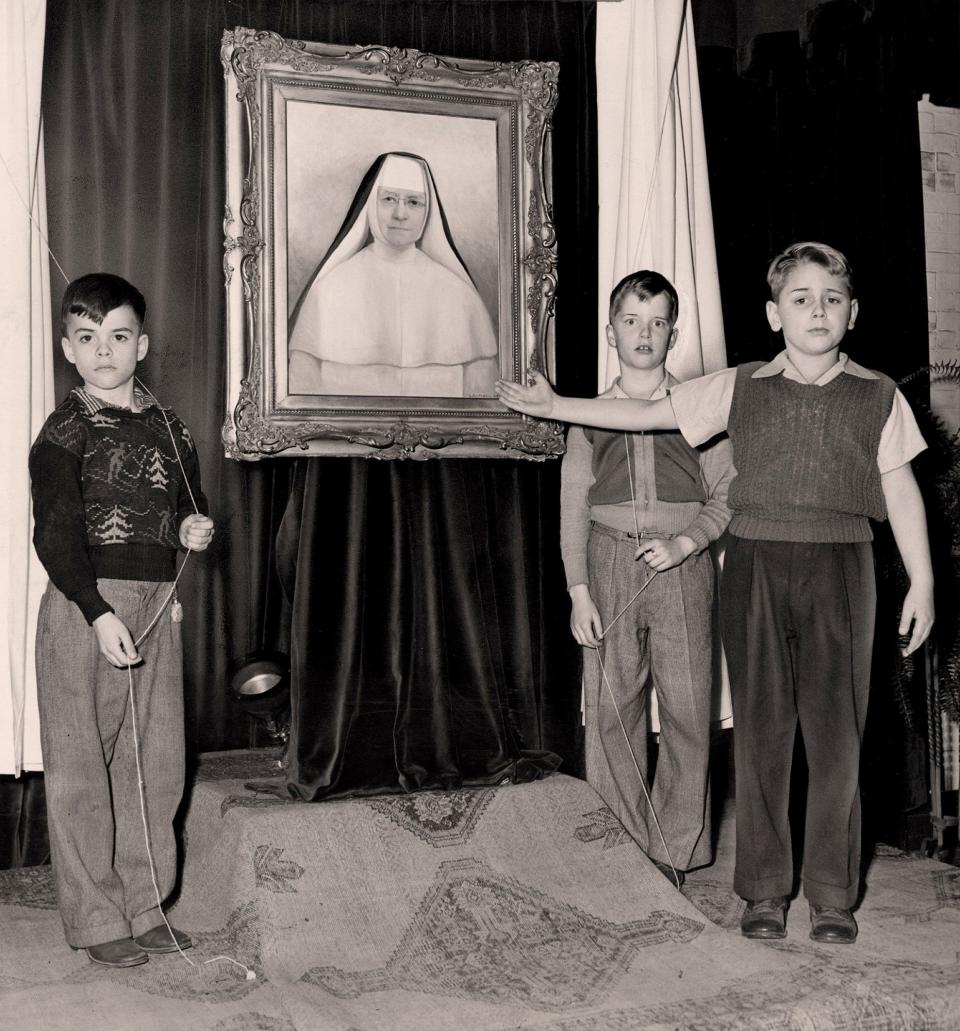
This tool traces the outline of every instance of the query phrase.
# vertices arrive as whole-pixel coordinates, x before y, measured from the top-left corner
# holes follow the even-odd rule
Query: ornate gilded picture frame
[[[226,196],[224,227],[227,352],[227,411],[222,437],[228,457],[246,460],[278,455],[368,456],[384,458],[495,457],[542,459],[563,453],[563,437],[559,425],[518,415],[495,399],[495,379],[524,380],[531,368],[553,374],[556,250],[551,197],[550,130],[557,93],[558,65],[547,62],[488,63],[380,46],[348,47],[284,39],[273,33],[237,28],[223,34],[221,54],[226,80]]]

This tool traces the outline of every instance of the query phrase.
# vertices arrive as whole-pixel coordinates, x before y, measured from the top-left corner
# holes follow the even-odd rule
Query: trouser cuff
[[[752,901],[788,896],[792,895],[793,883],[792,873],[787,873],[759,878],[753,878],[736,875],[734,879],[734,890],[742,898]]]
[[[164,923],[164,918],[161,911],[157,906],[151,909],[138,915],[131,920],[130,927],[132,937],[138,937],[144,934],[148,931]]]
[[[859,892],[859,883],[845,887],[817,881],[804,877],[803,886],[803,893],[806,899],[813,905],[834,907],[844,909],[851,909],[856,903]]]
[[[117,919],[104,924],[83,928],[73,928],[65,927],[65,936],[68,944],[72,947],[78,949],[86,948],[129,937],[131,936],[130,926],[125,920]]]

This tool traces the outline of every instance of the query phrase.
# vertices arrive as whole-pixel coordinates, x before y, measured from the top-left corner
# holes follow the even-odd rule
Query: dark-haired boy
[[[737,813],[737,852],[734,888],[748,903],[740,928],[750,938],[784,938],[793,874],[788,812],[791,755],[797,726],[801,727],[809,771],[803,865],[804,892],[810,904],[811,937],[818,942],[852,943],[858,935],[852,909],[858,897],[860,856],[859,756],[868,698],[876,598],[869,520],[888,517],[910,581],[898,627],[908,655],[927,639],[933,624],[933,579],[923,502],[909,462],[925,446],[908,405],[892,381],[849,360],[839,346],[858,316],[850,266],[840,251],[810,241],[786,248],[769,266],[767,316],[772,330],[784,333],[785,350],[769,363],[752,363],[680,384],[668,399],[630,404],[556,397],[544,378],[535,375],[531,386],[501,382],[497,391],[506,404],[533,415],[627,430],[679,428],[691,444],[728,431],[737,475],[728,493],[732,516],[721,589],[721,623],[733,695]]]
[[[40,605],[37,635],[37,680],[51,853],[59,907],[68,943],[104,966],[125,967],[146,963],[149,953],[168,952],[191,945],[185,933],[168,930],[157,900],[170,894],[177,874],[173,822],[183,789],[184,745],[180,625],[170,610],[143,636],[172,593],[178,548],[200,551],[208,546],[214,530],[201,489],[197,456],[190,434],[174,413],[133,384],[137,365],[150,345],[143,328],[146,305],[140,292],[120,277],[97,272],[70,283],[61,306],[62,349],[83,379],[47,420],[30,452],[36,550],[51,579]],[[154,886],[142,821],[147,821],[156,874]],[[136,707],[135,722],[128,693],[131,676]],[[135,730],[144,790],[140,798]]]
[[[696,450],[677,432],[625,433],[570,427],[561,471],[561,547],[572,608],[571,631],[584,652],[586,778],[663,874],[682,883],[684,871],[708,864],[711,858],[708,780],[710,711],[713,664],[714,570],[707,546],[721,535],[730,518],[725,496],[734,473],[727,439]],[[678,295],[670,282],[656,271],[640,270],[623,278],[611,292],[607,341],[617,351],[621,374],[601,398],[665,398],[676,383],[664,363],[677,338]],[[646,785],[649,684],[656,690],[660,727],[658,758],[653,788]]]

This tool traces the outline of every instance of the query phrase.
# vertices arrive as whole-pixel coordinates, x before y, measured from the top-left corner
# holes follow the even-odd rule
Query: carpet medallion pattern
[[[582,818],[587,821],[576,828],[575,833],[578,840],[584,842],[601,841],[603,849],[608,849],[631,841],[629,833],[623,826],[608,807],[604,806],[598,809],[582,814]]]
[[[409,831],[436,848],[458,846],[467,842],[495,793],[492,789],[475,790],[455,790],[447,792],[428,791],[407,796],[389,797],[373,800],[368,803],[375,811],[387,817],[400,827]]]
[[[637,949],[671,941],[677,943],[691,941],[705,925],[675,913],[656,909],[647,919],[621,924],[595,917],[494,871],[472,858],[441,863],[436,883],[426,894],[410,927],[385,967],[353,974],[334,967],[317,967],[303,975],[302,981],[322,986],[342,999],[397,987],[491,1002],[516,1002],[539,1009],[553,1010],[581,1006],[602,996],[611,983],[628,969]]]
[[[894,850],[877,849],[869,869],[857,945],[831,948],[808,941],[809,917],[802,897],[790,905],[787,940],[768,944],[742,939],[738,925],[743,903],[732,891],[733,808],[723,814],[715,864],[688,874],[682,895],[654,868],[586,783],[557,774],[526,784],[308,804],[265,795],[248,782],[276,776],[277,753],[265,750],[203,757],[192,790],[183,830],[183,882],[170,919],[192,935],[191,965],[175,952],[126,971],[97,967],[64,944],[49,868],[0,872],[0,1026],[25,1031],[460,1031],[937,1031],[960,1029],[960,871]]]
[[[295,892],[296,888],[292,882],[302,877],[305,868],[292,861],[282,859],[284,849],[268,845],[257,845],[254,856],[255,882],[257,886],[273,892]]]

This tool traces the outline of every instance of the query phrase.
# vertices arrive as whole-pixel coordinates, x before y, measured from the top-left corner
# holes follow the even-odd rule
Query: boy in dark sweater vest
[[[721,535],[730,519],[726,498],[734,471],[726,438],[696,450],[678,432],[626,433],[573,427],[569,431],[561,472],[561,548],[572,606],[571,631],[579,644],[596,652],[584,652],[584,693],[587,779],[660,871],[682,883],[683,871],[708,864],[711,858],[708,785],[709,737],[713,659],[714,569],[707,546]],[[626,276],[611,292],[607,343],[617,351],[621,374],[602,398],[664,398],[677,383],[665,369],[665,360],[677,337],[678,297],[673,285],[659,273],[645,270]],[[640,781],[647,773],[648,685],[656,690],[660,727],[658,762],[652,790]]]
[[[149,629],[152,620],[172,596],[178,548],[200,551],[209,545],[214,531],[201,490],[197,456],[190,434],[178,418],[134,385],[135,369],[150,345],[143,328],[145,302],[138,290],[116,275],[89,274],[68,285],[61,307],[62,349],[83,380],[47,420],[30,452],[35,548],[51,579],[40,605],[37,635],[38,696],[52,862],[60,911],[68,943],[103,965],[127,968],[147,961],[149,955],[190,947],[188,936],[167,926],[157,900],[171,892],[177,871],[173,824],[183,788],[184,745],[180,624],[176,603]],[[157,878],[154,886],[142,820],[147,822]],[[137,731],[143,782],[141,803],[134,735]],[[132,675],[137,713],[131,713],[129,686]]]
[[[809,770],[803,864],[804,893],[810,903],[811,937],[818,942],[853,943],[858,927],[851,911],[858,895],[860,855],[859,755],[867,707],[875,606],[870,520],[888,517],[910,581],[898,627],[908,655],[927,639],[933,624],[933,579],[923,503],[909,461],[925,447],[907,402],[888,378],[859,366],[840,351],[840,343],[857,318],[850,266],[841,253],[821,243],[800,243],[777,255],[767,272],[771,295],[766,311],[772,330],[784,333],[785,349],[773,361],[724,370],[677,386],[666,399],[630,403],[557,397],[543,378],[535,374],[530,386],[501,382],[497,391],[506,404],[531,415],[624,430],[678,429],[693,446],[728,431],[737,475],[728,493],[732,515],[721,588],[721,624],[733,695],[737,812],[737,851],[734,888],[747,902],[741,932],[751,938],[783,938],[786,932],[786,910],[793,880],[788,812],[790,765],[797,725],[801,728]]]

